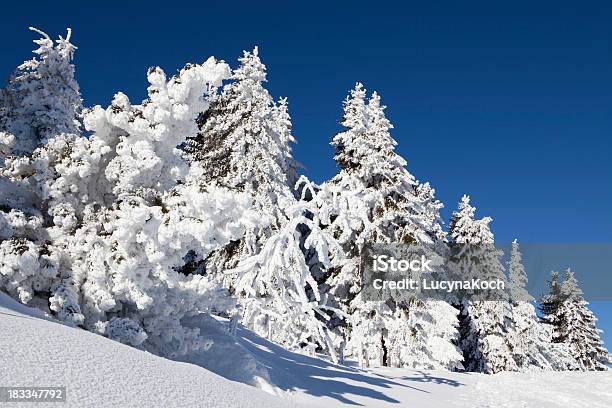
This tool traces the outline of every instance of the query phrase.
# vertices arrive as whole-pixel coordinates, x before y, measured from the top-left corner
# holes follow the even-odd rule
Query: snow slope
[[[251,352],[259,362],[267,368],[270,381],[290,399],[300,405],[321,408],[346,406],[432,408],[444,407],[549,408],[612,408],[612,372],[570,372],[504,373],[492,375],[441,371],[420,371],[392,368],[377,368],[365,371],[352,367],[335,365],[323,359],[306,356],[290,352],[257,336],[244,328],[238,330],[238,342]]]
[[[292,406],[290,402],[273,396],[253,387],[227,380],[198,366],[164,359],[83,330],[66,326],[44,316],[42,312],[21,305],[0,292],[0,386],[67,386],[67,404],[41,403],[35,406],[90,407],[204,407],[208,408],[223,407],[279,407]],[[11,407],[33,405],[10,403]]]
[[[143,352],[85,331],[60,324],[36,310],[23,306],[0,292],[0,386],[21,386],[28,385],[67,386],[69,407],[265,407],[298,406],[322,408],[347,406],[431,408],[437,407],[554,408],[608,408],[612,406],[612,372],[510,373],[492,375],[384,368],[360,370],[352,366],[336,365],[324,359],[289,352],[240,326],[236,337],[229,336],[213,319],[190,322],[205,330],[216,343],[209,351],[184,357],[189,363],[172,361]],[[231,379],[252,384],[280,395],[282,399],[246,385],[227,380],[197,365],[204,366]]]

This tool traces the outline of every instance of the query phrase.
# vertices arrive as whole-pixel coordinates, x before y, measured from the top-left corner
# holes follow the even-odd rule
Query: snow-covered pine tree
[[[193,168],[197,170],[192,181],[198,183],[210,183],[247,194],[253,198],[254,207],[267,226],[249,231],[244,239],[232,242],[221,251],[217,251],[206,259],[193,262],[194,266],[204,264],[205,272],[221,279],[239,299],[242,307],[242,322],[260,334],[289,348],[312,352],[318,348],[334,356],[335,351],[325,323],[329,313],[325,297],[321,297],[311,272],[312,262],[327,265],[341,254],[333,237],[321,231],[318,221],[318,200],[296,199],[294,192],[297,165],[291,155],[291,143],[295,142],[291,132],[291,123],[286,99],[280,99],[276,104],[262,84],[266,81],[266,70],[255,47],[253,53],[245,52],[229,83],[224,86],[222,92],[213,97],[210,109],[198,119],[199,131],[196,137],[189,139],[185,149]],[[303,179],[303,184],[311,186],[305,190],[314,191],[312,183]]]
[[[15,144],[12,150],[17,154],[28,154],[51,138],[62,133],[79,134],[82,105],[78,85],[74,76],[73,54],[76,48],[70,41],[72,29],[68,29],[66,38],[61,37],[55,42],[45,33],[31,27],[31,30],[41,35],[40,39],[33,41],[40,47],[34,51],[37,57],[23,63],[10,78],[3,97],[8,114],[8,131],[15,136]]]
[[[255,206],[270,226],[262,231],[249,231],[243,240],[232,243],[222,250],[216,252],[205,262],[207,272],[221,276],[224,270],[234,268],[239,261],[247,256],[256,254],[264,244],[272,227],[279,227],[286,217],[282,213],[282,207],[291,204],[294,198],[294,187],[297,180],[296,170],[297,166],[291,155],[291,143],[296,142],[291,133],[291,125],[286,99],[281,99],[277,105],[264,87],[266,80],[266,68],[260,59],[257,47],[252,52],[245,51],[243,57],[238,60],[240,64],[220,93],[212,96],[210,109],[201,115],[198,120],[199,130],[196,136],[188,139],[185,148],[191,165],[200,169],[198,180],[202,183],[210,183],[227,188],[232,191],[245,192],[253,196]],[[225,283],[231,287],[234,283],[232,277],[224,277]]]
[[[394,318],[389,322],[390,361],[391,365],[407,367],[418,369],[435,369],[458,370],[463,369],[461,352],[456,345],[459,339],[457,309],[446,301],[438,299],[426,299],[413,299],[397,307]],[[423,249],[438,255],[444,254],[446,249],[446,233],[442,227],[442,220],[439,212],[443,205],[435,197],[435,190],[427,183],[417,183],[416,190],[417,214],[420,225],[412,225],[414,235],[418,237],[418,241]]]
[[[188,65],[168,81],[159,67],[149,70],[149,98],[139,105],[133,105],[124,94],[118,92],[108,110],[96,107],[86,113],[84,121],[91,138],[63,132],[77,130],[64,124],[72,122],[72,113],[61,100],[52,104],[51,114],[9,103],[4,128],[19,130],[16,139],[23,138],[23,142],[15,143],[3,135],[4,144],[18,144],[18,153],[35,147],[31,156],[10,156],[2,170],[2,179],[4,196],[24,185],[29,196],[13,194],[11,200],[4,199],[0,221],[0,286],[24,303],[48,308],[59,318],[129,344],[142,347],[159,354],[174,355],[207,345],[198,328],[182,325],[183,317],[230,308],[233,303],[224,290],[205,276],[184,276],[179,271],[189,251],[202,257],[236,239],[260,222],[251,209],[251,198],[247,195],[228,192],[218,187],[189,184],[188,168],[176,146],[197,133],[196,116],[207,109],[206,93],[229,75],[229,67],[212,59],[200,65]],[[45,57],[43,68],[52,72],[41,77],[42,85],[34,85],[37,75],[19,76],[23,89],[16,85],[10,92],[23,96],[24,105],[35,107],[49,103],[46,87],[58,89],[64,79],[50,73],[65,72],[64,68],[52,69],[52,63],[64,64],[55,57]],[[22,123],[35,123],[40,133],[22,131]],[[45,35],[41,46],[51,55],[55,55]],[[73,50],[68,42],[60,42],[55,48]],[[55,129],[48,124],[59,123]],[[63,121],[60,113],[67,113]]]
[[[57,159],[65,151],[48,146],[54,140],[64,141],[63,145],[77,137],[82,106],[78,85],[74,78],[74,67],[71,62],[76,47],[70,43],[71,32],[69,28],[67,37],[53,42],[48,35],[36,29],[30,28],[43,37],[34,41],[39,47],[34,52],[38,56],[22,64],[10,78],[6,88],[1,90],[0,127],[0,191],[0,237],[3,241],[2,248],[0,285],[23,302],[47,308],[49,295],[60,291],[62,271],[66,263],[55,244],[56,238],[49,230],[60,211],[49,198],[47,182]]]
[[[510,258],[508,262],[508,293],[512,302],[514,303],[519,301],[530,302],[535,299],[528,293],[526,287],[528,279],[522,260],[522,255],[520,251],[518,241],[515,239],[512,243]]]
[[[89,182],[102,181],[106,188],[102,210],[96,212],[96,204],[87,207],[86,223],[75,234],[73,246],[73,279],[81,294],[85,327],[133,345],[139,345],[158,354],[173,356],[205,345],[198,329],[184,326],[180,319],[194,314],[227,309],[232,303],[217,284],[202,275],[183,275],[178,270],[184,263],[184,257],[190,253],[202,257],[244,234],[246,228],[252,228],[255,217],[249,214],[250,200],[248,196],[229,193],[219,188],[189,184],[188,169],[177,146],[197,133],[196,116],[207,109],[206,90],[212,85],[217,85],[229,74],[227,66],[211,58],[201,65],[187,65],[169,81],[159,67],[148,69],[149,98],[139,105],[132,104],[124,93],[117,93],[107,110],[97,106],[85,115],[85,126],[93,133],[89,140],[104,146],[105,156],[94,172],[84,173]]]
[[[596,326],[597,319],[588,307],[588,303],[584,298],[583,293],[572,270],[568,268],[561,283],[558,282],[558,273],[553,272],[551,276],[550,291],[540,302],[545,321],[552,325],[554,330],[553,341],[567,346],[577,365],[577,369],[584,371],[597,370],[608,370],[608,352],[604,347],[600,335],[601,331]]]
[[[457,306],[460,311],[460,344],[465,360],[465,369],[469,371],[492,373],[503,371],[515,371],[517,367],[512,354],[512,347],[509,341],[514,331],[510,306],[502,293],[498,293],[493,298],[485,300],[464,298]],[[489,227],[490,217],[475,220],[475,209],[470,203],[470,198],[464,194],[459,204],[458,210],[453,213],[450,225],[450,242],[453,254],[450,265],[454,273],[467,278],[478,278],[482,280],[497,279],[505,279],[503,266],[501,262],[501,251],[494,247],[494,237]]]
[[[297,180],[295,171],[297,167],[291,155],[291,143],[296,142],[291,133],[291,124],[287,109],[286,99],[281,99],[277,105],[263,85],[266,80],[266,68],[259,58],[257,46],[252,52],[244,51],[244,56],[239,59],[240,64],[220,94],[213,98],[210,109],[202,115],[198,121],[200,129],[196,137],[188,139],[186,150],[191,161],[198,162],[202,167],[201,179],[237,191],[244,191],[254,196],[256,205],[264,211],[273,212],[277,210],[286,196],[294,196],[293,188]]]
[[[61,37],[54,43],[47,34],[36,29],[29,28],[43,37],[34,41],[39,47],[33,52],[38,56],[21,64],[10,77],[6,87],[0,91],[0,162],[1,166],[0,175],[5,185],[11,184],[10,188],[3,188],[0,194],[0,201],[12,201],[13,209],[29,200],[29,205],[40,211],[42,217],[49,217],[43,202],[47,197],[44,190],[40,185],[44,184],[39,173],[48,171],[50,158],[35,149],[46,144],[49,139],[57,137],[69,138],[79,134],[82,107],[78,84],[74,77],[74,67],[71,61],[76,48],[70,41],[71,29],[65,39]],[[22,195],[28,196],[30,200],[23,199]]]
[[[237,268],[230,272],[238,276],[235,287],[243,308],[242,317],[243,323],[260,334],[291,349],[304,351],[311,354],[316,350],[327,353],[335,362],[337,343],[328,329],[329,316],[339,312],[329,300],[328,296],[320,292],[316,277],[320,270],[328,269],[343,258],[342,249],[335,238],[320,226],[329,221],[324,218],[328,215],[321,209],[327,205],[316,192],[317,186],[302,176],[299,182],[303,197],[282,209],[286,218],[277,230],[272,231],[258,254],[240,261]],[[304,199],[307,194],[311,199]]]
[[[553,343],[551,327],[540,321],[532,304],[533,298],[526,289],[528,278],[522,262],[522,256],[517,240],[513,240],[511,253],[508,265],[508,290],[512,311],[512,318],[515,328],[510,339],[512,346],[512,351],[518,370],[523,371],[548,370],[564,370],[572,368],[572,357],[567,347]]]
[[[447,233],[443,228],[443,221],[439,211],[445,206],[440,201],[435,198],[435,191],[430,185],[428,181],[424,183],[417,183],[416,192],[416,199],[419,209],[420,216],[419,220],[422,226],[422,230],[426,231],[432,241],[441,243],[447,241]],[[423,238],[422,241],[427,241],[427,238]]]
[[[556,314],[560,307],[562,302],[561,293],[561,286],[559,280],[559,272],[555,271],[551,271],[551,275],[548,281],[548,293],[545,294],[539,299],[538,304],[543,317],[543,321],[544,321],[552,325]]]
[[[344,313],[351,316],[343,321],[341,330],[347,339],[347,350],[368,365],[370,360],[384,364],[442,368],[455,368],[462,358],[451,343],[456,329],[452,318],[456,313],[450,313],[451,319],[435,320],[443,314],[437,312],[449,306],[442,303],[432,303],[423,308],[415,303],[411,306],[363,299],[360,290],[359,259],[361,247],[365,242],[380,243],[429,243],[438,238],[434,225],[439,217],[430,211],[436,204],[424,213],[417,197],[419,193],[415,178],[405,169],[406,161],[394,151],[397,143],[390,135],[391,124],[386,116],[378,94],[374,92],[366,104],[366,90],[358,83],[344,102],[344,113],[341,123],[345,129],[333,138],[332,143],[336,150],[334,158],[342,171],[325,184],[324,189],[333,195],[328,212],[333,213],[332,222],[327,228],[342,242],[347,258],[332,271],[325,282]],[[429,331],[415,322],[431,319],[431,328],[441,323],[442,329]],[[432,352],[424,340],[439,339],[428,343],[440,352],[440,343],[445,343],[444,353]],[[410,339],[411,343],[404,341],[410,331],[417,333],[418,340]],[[424,187],[420,201],[432,203]],[[425,354],[429,361],[422,360]]]

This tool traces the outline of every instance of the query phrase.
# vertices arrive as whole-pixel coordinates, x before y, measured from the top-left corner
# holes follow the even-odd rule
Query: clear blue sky
[[[170,74],[187,62],[198,62],[212,54],[235,65],[241,51],[259,45],[261,58],[268,67],[269,89],[274,96],[288,96],[298,144],[294,153],[311,178],[321,182],[336,172],[329,140],[338,129],[342,99],[357,80],[381,94],[395,128],[399,151],[407,160],[409,169],[419,180],[429,180],[446,206],[446,218],[464,192],[470,194],[481,215],[491,215],[497,240],[507,242],[517,237],[521,242],[612,242],[612,3],[608,1],[422,2],[387,2],[329,1],[321,2],[186,2],[125,1],[83,2],[8,2],[2,6],[0,33],[3,40],[0,73],[5,76],[31,53],[33,35],[26,30],[32,24],[56,37],[69,25],[74,30],[73,41],[79,47],[76,56],[77,75],[86,105],[107,104],[118,89],[137,102],[145,96],[147,66],[159,65]],[[612,308],[609,303],[593,304],[605,330],[608,345],[612,347]]]

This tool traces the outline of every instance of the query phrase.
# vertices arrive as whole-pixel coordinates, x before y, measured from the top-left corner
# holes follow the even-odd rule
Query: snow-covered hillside
[[[293,405],[253,387],[227,380],[198,366],[169,360],[133,348],[81,329],[69,327],[45,317],[41,312],[21,305],[0,292],[0,386],[67,386],[67,404],[47,403],[51,406],[86,407],[200,407],[212,408],[243,407],[285,407]],[[11,407],[33,405],[10,403]],[[44,402],[35,406],[45,406]]]
[[[266,368],[273,384],[283,391],[284,396],[303,406],[314,407],[338,407],[350,405],[369,407],[403,407],[420,408],[457,407],[483,408],[487,407],[502,408],[608,408],[612,406],[612,372],[572,372],[502,373],[491,375],[476,373],[463,373],[443,371],[419,371],[384,367],[364,371],[353,367],[336,365],[324,360],[290,352],[257,336],[244,328],[238,331],[239,342]]]
[[[364,371],[351,366],[336,365],[326,360],[290,352],[241,327],[234,339],[206,320],[200,323],[217,343],[208,352],[187,357],[193,364],[172,361],[143,352],[84,330],[66,326],[47,317],[41,311],[25,307],[0,292],[0,385],[23,386],[30,385],[67,386],[68,407],[272,407],[291,406],[322,407],[350,406],[379,407],[564,407],[607,408],[612,406],[612,372],[503,373],[492,375],[438,371],[419,371],[390,368],[378,368]],[[225,379],[195,364],[204,365],[235,380],[254,384],[278,395],[274,396],[252,387]],[[219,364],[219,355],[230,356],[234,364]]]

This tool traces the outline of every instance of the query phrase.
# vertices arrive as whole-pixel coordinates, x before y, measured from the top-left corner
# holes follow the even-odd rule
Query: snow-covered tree
[[[253,197],[255,206],[269,227],[262,230],[248,231],[244,239],[232,243],[223,249],[214,253],[207,259],[195,263],[204,264],[207,271],[221,277],[225,270],[234,268],[241,259],[259,253],[272,229],[284,224],[287,218],[283,213],[283,207],[292,205],[295,197],[294,186],[297,180],[296,172],[297,166],[291,154],[291,143],[296,142],[291,133],[291,125],[286,99],[281,99],[277,105],[264,87],[266,80],[266,66],[260,61],[257,47],[251,52],[244,52],[244,56],[239,59],[240,64],[220,93],[212,96],[210,109],[198,118],[199,131],[196,136],[188,139],[185,149],[192,165],[200,168],[198,179],[200,183],[210,183],[227,188],[232,191],[245,192]],[[226,275],[223,280],[233,290],[234,278]]]
[[[428,184],[419,185],[405,167],[406,161],[395,152],[396,141],[391,137],[390,131],[393,127],[386,116],[378,94],[374,92],[366,103],[366,90],[358,83],[344,102],[344,113],[341,123],[345,129],[333,138],[332,143],[336,150],[334,158],[342,170],[324,186],[333,198],[328,205],[333,216],[331,224],[327,227],[341,242],[347,257],[331,271],[325,282],[338,305],[349,318],[339,320],[343,334],[347,339],[347,350],[368,365],[371,359],[377,363],[424,368],[456,368],[462,359],[452,342],[456,334],[456,311],[444,302],[411,303],[379,302],[364,298],[361,292],[361,277],[358,270],[361,247],[365,242],[376,243],[430,244],[442,239],[441,227],[437,225],[439,220],[439,203],[435,200]]]
[[[585,371],[594,370],[607,370],[608,358],[608,352],[604,347],[600,335],[601,331],[596,326],[597,319],[588,307],[588,302],[584,299],[582,291],[572,270],[568,268],[561,283],[558,282],[558,273],[553,272],[550,283],[550,292],[542,298],[540,302],[545,321],[552,325],[554,331],[553,341],[567,346],[577,365],[577,369]]]
[[[423,183],[417,183],[416,192],[416,200],[419,211],[419,222],[420,220],[422,230],[427,232],[430,237],[431,241],[441,243],[447,241],[447,232],[442,228],[443,222],[440,214],[440,210],[445,207],[440,201],[435,198],[435,191],[428,182]],[[423,241],[427,242],[427,238],[424,238]]]
[[[76,47],[70,43],[71,32],[69,28],[67,37],[53,42],[48,35],[38,30],[30,28],[43,37],[34,41],[40,47],[33,52],[38,56],[20,65],[10,78],[6,88],[0,91],[0,227],[0,236],[4,241],[1,261],[3,272],[0,277],[0,285],[23,302],[47,307],[49,293],[54,294],[59,290],[60,275],[66,266],[65,260],[54,244],[55,238],[47,228],[52,226],[54,217],[60,212],[48,198],[47,183],[57,158],[63,151],[49,146],[54,139],[73,140],[80,129],[79,119],[82,108],[78,85],[74,78],[74,67],[71,62]]]
[[[120,341],[164,355],[176,355],[208,344],[196,328],[183,325],[181,320],[187,316],[232,308],[234,303],[223,289],[209,277],[195,274],[183,275],[181,269],[190,253],[202,258],[260,225],[260,218],[251,209],[252,199],[249,195],[189,181],[194,179],[177,146],[197,133],[196,118],[209,107],[206,94],[230,74],[228,67],[212,58],[199,65],[189,64],[168,81],[161,68],[151,68],[148,73],[148,99],[138,105],[132,104],[125,94],[118,93],[107,110],[98,106],[85,112],[84,123],[91,136],[86,138],[78,135],[78,123],[59,120],[73,103],[49,102],[49,87],[65,85],[59,73],[72,73],[56,55],[69,62],[73,48],[61,41],[56,54],[46,36],[41,42],[42,62],[30,64],[38,70],[57,64],[62,65],[48,73],[16,76],[9,90],[28,106],[51,104],[50,113],[35,109],[21,109],[18,104],[9,104],[5,128],[17,130],[18,152],[33,149],[32,155],[9,157],[2,171],[3,183],[30,193],[7,201],[0,218],[0,233],[3,237],[0,252],[0,287],[27,304],[38,303],[61,319],[100,333]],[[22,131],[21,122],[36,124],[37,133]],[[20,201],[32,208],[16,208]],[[43,85],[34,85],[38,78]]]
[[[528,293],[526,288],[528,277],[522,262],[522,255],[520,251],[518,241],[515,239],[512,243],[510,258],[508,265],[508,291],[511,301],[516,302],[522,301],[525,302],[529,302],[535,299]]]
[[[250,197],[228,193],[218,188],[178,182],[188,180],[187,167],[177,146],[197,132],[196,117],[207,109],[207,101],[202,96],[211,85],[218,85],[227,74],[227,67],[211,58],[202,65],[188,65],[168,81],[160,68],[151,68],[148,73],[149,98],[139,105],[133,105],[124,94],[118,93],[109,108],[96,107],[87,113],[85,120],[86,128],[94,133],[89,140],[108,146],[101,172],[92,179],[102,178],[107,186],[103,200],[111,203],[98,217],[89,219],[76,235],[74,271],[73,279],[83,291],[85,318],[84,325],[108,335],[120,332],[114,328],[113,317],[122,318],[121,327],[139,327],[147,336],[142,346],[159,354],[176,355],[203,344],[197,329],[182,327],[181,320],[184,316],[229,307],[231,303],[217,284],[201,274],[184,275],[178,271],[189,252],[203,257],[240,236],[255,223],[249,215]]]
[[[212,98],[211,109],[199,117],[199,134],[189,140],[185,149],[194,169],[199,169],[193,180],[197,183],[209,183],[245,193],[253,198],[254,207],[266,226],[248,231],[244,239],[233,242],[205,259],[193,262],[193,266],[200,267],[204,264],[203,270],[221,280],[240,301],[242,322],[260,334],[289,348],[312,352],[318,348],[334,356],[335,350],[326,325],[329,313],[325,297],[321,296],[312,273],[313,264],[329,265],[329,259],[340,255],[333,237],[321,231],[316,200],[297,199],[294,193],[297,165],[291,155],[291,143],[295,142],[285,98],[275,103],[263,85],[266,80],[266,69],[259,58],[257,48],[252,53],[245,52],[239,66],[221,92]],[[309,181],[303,180],[305,191],[311,193],[315,189]]]
[[[569,350],[565,345],[553,343],[552,338],[553,331],[550,326],[540,321],[532,304],[533,298],[526,289],[528,278],[522,262],[522,256],[517,240],[513,240],[510,258],[508,265],[508,290],[512,311],[512,319],[515,329],[511,334],[510,342],[518,370],[523,371],[548,370],[561,370],[572,369],[574,365],[572,357]]]
[[[7,86],[4,90],[4,103],[8,113],[7,130],[15,136],[13,151],[17,154],[30,154],[50,138],[63,133],[74,134],[79,132],[82,106],[78,85],[74,76],[73,55],[76,47],[70,42],[72,32],[69,28],[66,38],[61,37],[55,42],[45,33],[34,28],[29,28],[43,37],[34,41],[40,47],[34,51],[36,57],[20,65],[10,78]]]
[[[233,73],[229,83],[224,86],[221,94],[213,98],[211,109],[202,115],[199,120],[200,129],[196,137],[189,138],[186,149],[191,160],[199,162],[203,168],[201,179],[205,182],[211,182],[235,190],[244,191],[255,196],[255,204],[264,211],[275,212],[286,196],[294,196],[292,191],[297,179],[295,171],[296,165],[291,154],[291,143],[296,142],[291,133],[291,124],[287,109],[286,99],[281,99],[277,105],[263,85],[266,80],[266,66],[260,61],[257,47],[251,52],[244,52],[244,56],[239,59],[240,65]]]
[[[461,340],[460,345],[463,351],[466,370],[489,373],[504,371],[513,371],[517,369],[512,353],[512,347],[510,340],[514,331],[510,306],[502,290],[495,293],[483,294],[474,299],[466,295],[456,306],[460,309],[460,328]],[[475,220],[475,209],[470,203],[470,198],[464,194],[457,209],[453,214],[450,225],[450,242],[453,253],[450,266],[458,276],[463,276],[467,279],[478,278],[482,280],[505,280],[504,268],[501,262],[501,251],[495,248],[493,235],[489,227],[490,217]]]
[[[334,237],[321,228],[325,214],[321,214],[321,207],[324,203],[320,202],[315,191],[318,187],[303,176],[300,181],[303,197],[284,208],[283,213],[287,218],[277,230],[273,231],[257,255],[244,259],[232,273],[240,276],[235,287],[243,308],[243,323],[262,335],[291,349],[303,350],[311,353],[318,349],[331,355],[332,359],[336,360],[336,347],[327,326],[331,314],[337,311],[333,305],[328,303],[328,297],[320,293],[318,284],[315,278],[317,269],[329,268],[343,257],[342,250]],[[315,199],[304,200],[306,193]]]

